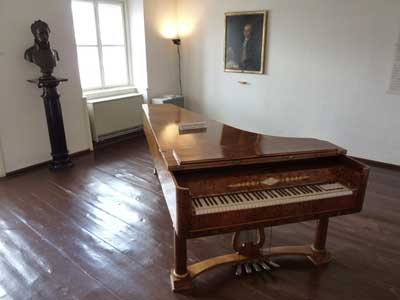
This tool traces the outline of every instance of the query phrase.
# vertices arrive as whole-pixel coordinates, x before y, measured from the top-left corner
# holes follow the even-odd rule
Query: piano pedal
[[[269,260],[268,259],[267,263],[274,268],[280,268],[280,265],[277,263],[273,261]]]
[[[235,275],[239,277],[242,276],[243,273],[242,264],[238,264],[236,267]]]
[[[260,259],[259,263],[264,270],[266,271],[270,271],[272,270],[268,265],[268,264],[261,260]]]
[[[269,272],[273,270],[273,268],[278,268],[279,266],[277,263],[266,260],[264,260],[260,259],[255,261],[242,263],[236,265],[235,275],[239,277],[241,277],[244,275],[249,275],[254,273],[254,270],[256,273],[264,271]]]
[[[244,267],[245,265],[245,270],[247,274],[252,274],[253,272],[251,266],[251,264],[249,263],[245,263]]]
[[[259,262],[253,262],[252,265],[253,269],[257,272],[261,272],[262,270],[258,263]]]

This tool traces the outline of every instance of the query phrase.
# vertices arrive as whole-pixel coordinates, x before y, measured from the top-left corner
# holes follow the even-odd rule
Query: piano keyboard
[[[192,202],[195,214],[198,215],[208,214],[247,209],[303,202],[331,198],[335,197],[351,195],[354,191],[340,183],[336,182],[334,183],[310,184],[280,188],[241,192],[208,196],[204,196],[192,198]]]

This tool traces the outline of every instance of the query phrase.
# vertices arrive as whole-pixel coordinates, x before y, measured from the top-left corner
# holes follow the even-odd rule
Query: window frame
[[[86,89],[82,88],[83,93],[90,92],[122,88],[129,87],[133,87],[133,75],[132,64],[131,45],[129,27],[129,21],[127,11],[127,4],[126,0],[72,0],[71,3],[76,2],[86,2],[93,3],[94,12],[95,20],[96,34],[97,40],[96,38],[97,45],[78,45],[75,39],[76,50],[78,50],[78,47],[92,47],[97,48],[99,58],[100,78],[101,82],[101,86],[94,87]],[[101,36],[99,16],[99,12],[98,8],[100,3],[111,4],[117,4],[121,5],[123,22],[125,55],[126,57],[126,61],[127,83],[122,85],[105,85],[105,76],[103,58],[103,45],[101,40]],[[108,44],[104,46],[117,47],[121,47],[121,45],[108,45]],[[74,32],[76,29],[74,26]]]

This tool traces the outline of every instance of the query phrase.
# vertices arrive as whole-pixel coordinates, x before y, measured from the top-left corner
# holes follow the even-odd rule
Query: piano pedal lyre
[[[233,242],[232,242],[234,250],[240,255],[243,255],[252,259],[240,263],[236,265],[235,275],[239,277],[246,274],[248,275],[264,271],[270,271],[274,269],[279,267],[279,265],[268,258],[263,257],[263,253],[262,248],[265,242],[265,234],[263,228],[257,228],[257,241],[247,241],[242,243],[239,241],[241,232],[236,232],[233,237]]]

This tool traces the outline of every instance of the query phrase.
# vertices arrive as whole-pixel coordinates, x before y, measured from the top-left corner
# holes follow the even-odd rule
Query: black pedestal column
[[[51,153],[53,160],[50,162],[49,169],[54,170],[69,168],[73,166],[67,147],[66,139],[59,94],[57,88],[60,82],[68,81],[67,79],[51,78],[44,78],[42,77],[35,80],[29,80],[30,82],[37,83],[38,87],[43,89],[42,97],[44,102],[48,129],[51,147]]]

